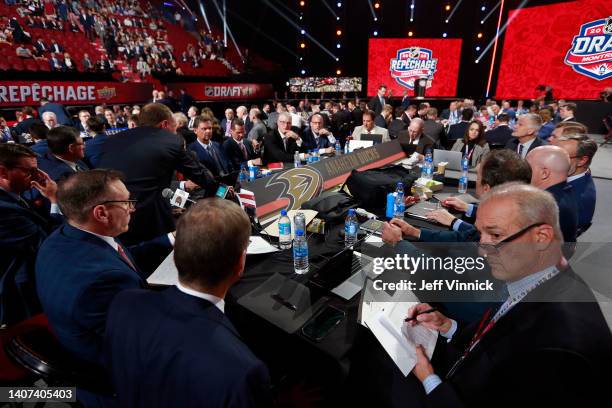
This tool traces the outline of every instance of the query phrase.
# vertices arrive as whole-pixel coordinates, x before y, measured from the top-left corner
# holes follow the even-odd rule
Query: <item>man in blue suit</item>
[[[47,135],[47,140],[49,151],[41,156],[38,161],[38,166],[50,176],[56,182],[63,178],[68,176],[73,173],[80,171],[88,170],[89,168],[82,160],[85,156],[85,147],[78,131],[74,128],[66,126],[60,126],[50,130]]]
[[[34,282],[34,261],[39,248],[54,226],[61,222],[61,216],[42,215],[33,209],[31,204],[23,199],[22,194],[34,187],[52,203],[51,210],[56,214],[60,213],[56,201],[57,184],[37,168],[36,153],[24,146],[16,144],[0,144],[0,324],[13,324],[39,313],[41,309]]]
[[[102,343],[107,311],[113,298],[122,290],[142,287],[148,277],[171,250],[171,237],[164,235],[145,243],[127,248],[114,238],[127,230],[131,215],[134,211],[134,203],[118,172],[111,170],[98,169],[75,173],[60,184],[57,195],[59,204],[67,222],[48,237],[41,247],[36,260],[36,287],[42,307],[57,338],[68,351],[80,360],[93,365],[100,364]],[[80,395],[88,405],[102,403],[96,395],[86,393]]]
[[[208,168],[215,177],[224,176],[229,174],[229,164],[224,151],[219,144],[211,140],[212,134],[212,120],[207,117],[197,116],[194,122],[194,131],[198,139],[188,146],[188,150],[194,152],[201,163]]]
[[[490,147],[505,147],[508,142],[512,139],[512,135],[513,131],[509,126],[509,122],[510,118],[506,113],[500,113],[497,117],[497,126],[493,129],[485,132],[485,138]]]
[[[251,142],[247,140],[245,142],[245,128],[244,123],[241,119],[237,118],[231,121],[231,137],[225,138],[222,146],[226,157],[229,163],[230,172],[235,172],[240,171],[242,165],[247,163],[249,160],[257,158]]]
[[[39,115],[42,119],[43,112],[49,112],[47,111],[55,113],[57,119],[57,123],[61,125],[67,125],[72,126],[73,122],[70,115],[64,106],[58,103],[51,102],[46,98],[41,98],[41,106],[38,110]]]
[[[85,161],[91,168],[95,168],[99,167],[99,163],[102,155],[102,149],[104,144],[109,137],[104,130],[105,126],[103,121],[98,118],[95,116],[87,119],[86,124],[88,131],[94,136],[85,142]]]
[[[189,209],[178,222],[174,260],[178,273],[178,284],[162,292],[141,290],[129,290],[118,295],[113,302],[108,315],[104,346],[104,353],[121,406],[154,408],[159,407],[273,407],[268,370],[244,343],[224,312],[224,298],[229,289],[243,274],[250,233],[249,219],[237,204],[212,197],[201,201]]]
[[[39,123],[33,123],[30,125],[29,132],[31,137],[34,142],[30,147],[33,151],[42,156],[43,155],[48,152],[48,143],[46,139],[49,130],[45,124]]]
[[[578,236],[590,228],[596,205],[596,189],[591,175],[590,164],[597,150],[597,143],[584,134],[568,134],[551,137],[551,144],[561,147],[568,153],[571,163],[567,181],[573,188],[578,202]]]
[[[304,148],[308,151],[316,149],[323,149],[334,148],[336,140],[332,133],[323,127],[323,118],[321,114],[314,114],[310,119],[310,126],[305,129],[302,135],[302,140]]]

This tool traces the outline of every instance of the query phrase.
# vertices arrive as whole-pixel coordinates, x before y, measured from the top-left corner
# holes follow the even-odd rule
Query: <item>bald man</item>
[[[398,139],[402,145],[416,145],[415,151],[420,154],[424,154],[425,150],[433,150],[438,144],[430,137],[424,133],[424,121],[419,118],[414,118],[410,123],[408,129],[398,132]]]
[[[565,242],[576,242],[578,208],[575,194],[571,185],[567,183],[567,179],[570,166],[570,159],[568,153],[563,149],[557,146],[548,145],[534,148],[528,154],[526,158],[530,165],[532,170],[532,176],[531,185],[550,192],[555,198],[559,207],[560,223],[563,236]]]

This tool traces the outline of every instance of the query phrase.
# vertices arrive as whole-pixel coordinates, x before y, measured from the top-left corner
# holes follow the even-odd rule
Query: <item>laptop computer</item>
[[[437,167],[440,162],[448,162],[446,169],[450,170],[454,170],[461,171],[461,161],[463,157],[462,152],[454,151],[450,151],[438,149],[434,149],[433,157],[433,161],[434,167]]]
[[[367,141],[373,141],[375,145],[378,144],[382,143],[383,135],[381,134],[361,134],[360,136],[360,140]]]

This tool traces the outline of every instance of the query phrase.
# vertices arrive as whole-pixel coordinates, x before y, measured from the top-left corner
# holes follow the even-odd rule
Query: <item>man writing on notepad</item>
[[[525,184],[507,183],[493,189],[482,200],[477,214],[476,225],[480,233],[479,252],[489,263],[493,277],[505,282],[508,294],[506,300],[498,307],[486,311],[481,320],[467,327],[458,327],[457,323],[436,311],[427,313],[432,306],[421,303],[408,311],[408,317],[417,317],[408,324],[418,324],[436,330],[449,341],[439,345],[434,355],[436,361],[445,362],[432,367],[421,346],[417,346],[417,362],[413,372],[422,383],[426,393],[427,405],[433,407],[465,406],[490,407],[527,405],[538,406],[604,406],[605,384],[612,359],[612,334],[591,291],[571,269],[562,255],[562,235],[559,225],[559,211],[555,199],[550,193]]]

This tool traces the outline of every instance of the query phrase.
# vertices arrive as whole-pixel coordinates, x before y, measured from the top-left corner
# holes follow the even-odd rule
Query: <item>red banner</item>
[[[188,93],[197,101],[216,101],[239,100],[245,100],[273,98],[273,88],[271,84],[237,83],[192,83],[181,83],[167,84],[168,88],[173,90],[176,96],[181,88],[185,88]]]
[[[406,92],[409,96],[414,94],[414,80],[427,77],[426,95],[435,97],[448,96],[455,96],[458,76],[462,39],[369,39],[369,46],[367,96],[374,96],[380,84],[385,84],[394,96],[399,96]]]
[[[139,83],[93,82],[46,81],[0,81],[0,107],[5,107],[31,105],[38,105],[41,98],[47,98],[59,103],[69,105],[133,103],[141,103],[150,99],[153,88],[151,84]]]

